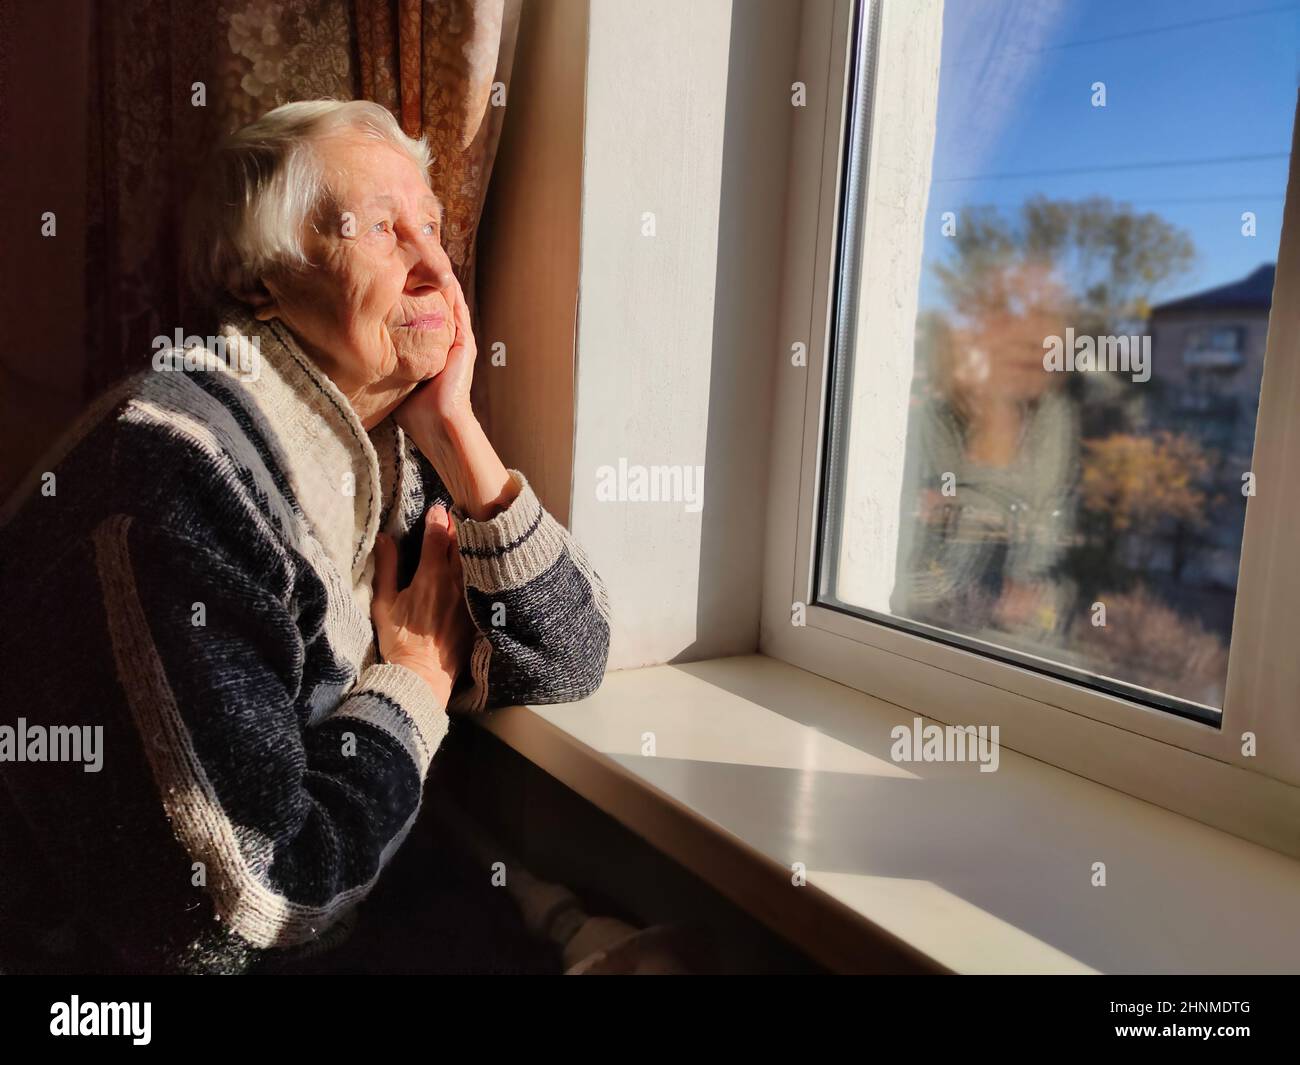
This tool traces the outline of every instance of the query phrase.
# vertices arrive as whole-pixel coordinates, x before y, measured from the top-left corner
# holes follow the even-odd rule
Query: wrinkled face
[[[354,402],[360,395],[401,395],[442,370],[455,333],[452,308],[456,284],[449,259],[441,245],[442,208],[417,165],[402,152],[353,130],[323,136],[315,145],[334,199],[306,226],[304,245],[311,267],[265,280],[273,302],[257,311],[259,318],[279,317],[339,388]]]

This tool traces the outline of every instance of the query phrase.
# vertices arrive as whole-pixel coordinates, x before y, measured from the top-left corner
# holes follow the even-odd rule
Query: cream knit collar
[[[309,358],[282,321],[262,322],[240,308],[223,314],[222,335],[242,346],[256,340],[254,372],[242,375],[243,388],[271,429],[294,493],[315,534],[338,569],[355,587],[370,580],[368,562],[383,515],[402,482],[406,450],[402,432],[389,418],[368,433],[345,396]]]

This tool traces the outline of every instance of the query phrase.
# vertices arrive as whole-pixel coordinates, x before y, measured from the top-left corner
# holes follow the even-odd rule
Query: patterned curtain
[[[435,189],[446,209],[445,246],[468,294],[472,286],[474,239],[504,117],[505,91],[509,81],[519,21],[519,0],[395,0],[355,0],[361,95],[389,107],[410,136],[426,135],[434,155]]]
[[[147,363],[154,336],[211,331],[196,307],[185,306],[180,279],[182,217],[186,193],[207,147],[219,136],[248,123],[281,103],[312,98],[373,99],[390,108],[409,134],[428,136],[435,159],[431,180],[447,211],[444,242],[473,309],[475,239],[502,124],[518,25],[519,0],[119,0],[97,4],[92,54],[87,306],[88,391],[92,394]]]

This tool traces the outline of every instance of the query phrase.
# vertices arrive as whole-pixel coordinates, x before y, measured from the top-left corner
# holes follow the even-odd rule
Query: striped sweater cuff
[[[364,721],[387,733],[404,747],[418,767],[422,778],[449,728],[449,720],[445,711],[424,679],[403,665],[386,663],[371,666],[363,672],[356,686],[332,718],[349,717]]]
[[[564,553],[568,540],[568,532],[546,512],[523,474],[511,468],[509,472],[519,486],[519,493],[506,510],[487,521],[476,521],[468,518],[458,506],[452,509],[459,543],[465,583],[483,592],[491,593],[519,587],[546,571]]]

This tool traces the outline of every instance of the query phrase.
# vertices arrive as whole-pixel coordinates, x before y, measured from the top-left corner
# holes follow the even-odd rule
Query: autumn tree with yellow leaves
[[[1163,522],[1170,521],[1196,526],[1203,524],[1207,500],[1203,485],[1212,468],[1211,459],[1195,440],[1184,434],[1162,431],[1146,436],[1118,433],[1101,439],[1084,441],[1080,491],[1085,512],[1101,523],[1108,548],[1113,551],[1121,535],[1150,536]]]

